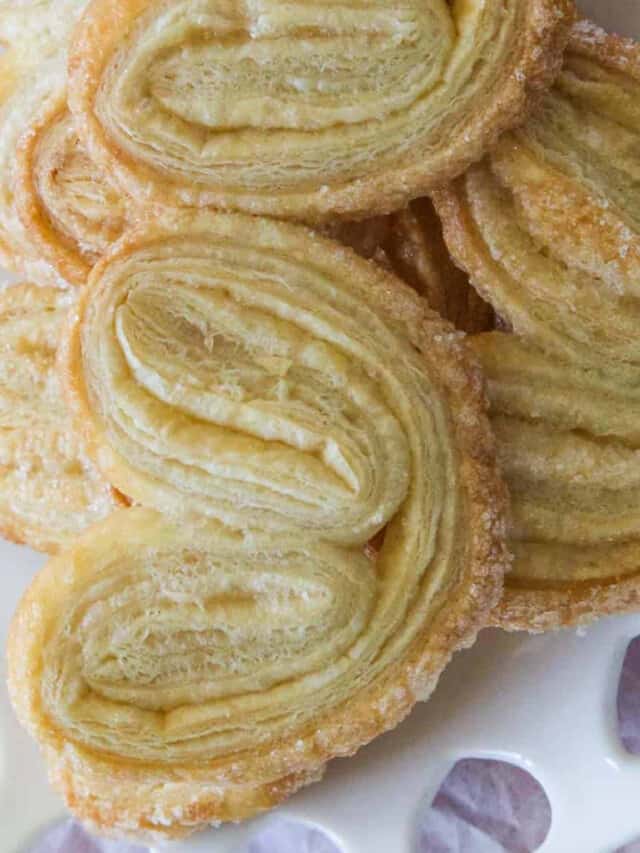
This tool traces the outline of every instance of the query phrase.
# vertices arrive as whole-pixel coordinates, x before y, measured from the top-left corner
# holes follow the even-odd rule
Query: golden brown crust
[[[307,131],[294,94],[283,113],[283,127],[288,128],[272,162],[266,156],[263,164],[259,152],[261,122],[266,122],[272,135],[271,117],[252,108],[244,116],[238,86],[232,86],[234,107],[217,122],[197,101],[198,85],[176,94],[175,75],[148,66],[155,82],[162,76],[162,98],[179,101],[178,113],[164,112],[165,130],[171,136],[172,156],[163,160],[161,137],[145,148],[145,132],[155,135],[154,94],[146,101],[146,114],[128,112],[127,103],[108,98],[128,48],[134,50],[139,28],[163,13],[162,39],[173,51],[169,5],[161,0],[93,0],[75,32],[70,53],[70,102],[81,135],[91,155],[139,204],[210,206],[321,223],[337,217],[355,218],[390,212],[457,175],[482,156],[503,131],[519,123],[557,74],[574,8],[569,0],[530,0],[473,4],[459,20],[456,6],[435,10],[425,27],[430,49],[440,54],[431,60],[423,78],[451,60],[451,77],[459,91],[445,99],[436,84],[429,95],[417,96],[410,108],[422,114],[424,97],[440,99],[430,114],[427,110],[423,132],[417,115],[408,117],[406,131],[394,131],[384,148],[386,124],[378,107],[374,132],[365,141],[356,135],[367,132],[367,121],[341,116],[321,132],[348,133],[346,141],[333,141],[327,152],[317,155],[317,166],[310,153],[314,138]],[[260,29],[270,21],[249,22],[231,10],[230,29],[248,27],[259,48]],[[300,158],[296,140],[297,122],[304,133],[305,157],[310,164],[303,180],[296,172]],[[238,124],[251,141],[245,164],[242,133],[233,134],[236,111]],[[279,175],[276,182],[257,172],[253,189],[253,171],[263,167],[265,175]],[[462,104],[462,114],[448,115],[451,103]],[[389,128],[401,119],[402,107],[395,108]],[[215,145],[233,146],[216,160]],[[354,65],[351,94],[361,83]],[[210,39],[220,23],[212,23],[207,33]],[[321,115],[307,117],[310,122],[325,122]],[[340,61],[356,61],[357,57],[339,55]],[[139,119],[149,123],[138,129],[132,124]],[[466,69],[460,54],[469,51]],[[390,36],[385,42],[389,49],[396,43]],[[221,59],[206,60],[209,69]],[[348,167],[341,162],[361,157]],[[202,160],[189,160],[197,150]],[[285,37],[281,42],[283,52],[289,46]],[[355,110],[350,102],[339,109]],[[403,98],[406,94],[397,90],[393,97]],[[384,156],[372,153],[383,146]],[[484,55],[476,67],[477,52]],[[313,78],[313,66],[304,75]]]
[[[608,33],[588,19],[582,18],[573,25],[568,47],[573,53],[589,58],[596,59],[605,67],[633,76],[636,80],[640,80],[640,47],[636,41],[630,38]]]
[[[291,773],[274,783],[261,785],[241,784],[224,786],[207,783],[206,778],[198,785],[185,783],[178,777],[168,781],[166,773],[151,785],[143,772],[134,777],[136,785],[126,772],[121,774],[112,766],[103,769],[95,758],[87,762],[68,748],[61,754],[49,749],[47,756],[51,783],[65,798],[69,809],[89,830],[102,836],[145,841],[150,844],[184,837],[189,833],[189,829],[248,819],[274,808],[303,787],[322,779],[322,768],[310,773]],[[158,829],[158,812],[153,804],[155,795],[154,785],[176,786],[176,799],[181,802],[180,809],[181,822]],[[134,820],[130,820],[123,811],[121,802],[113,802],[111,796],[115,786],[121,786],[135,799],[133,808],[140,808]]]
[[[69,282],[84,284],[91,268],[78,254],[65,244],[55,246],[53,230],[44,210],[39,202],[35,179],[35,164],[38,135],[48,123],[62,117],[66,110],[66,99],[62,96],[50,99],[49,118],[39,117],[26,132],[19,143],[16,159],[17,167],[16,184],[22,186],[22,190],[17,194],[16,203],[20,218],[34,245],[38,247],[45,257],[60,273]]]
[[[90,577],[102,541],[108,543],[116,562],[130,537],[179,537],[186,521],[181,520],[174,534],[170,520],[160,521],[151,510],[131,509],[95,528],[37,578],[22,603],[12,629],[9,650],[11,694],[20,717],[47,749],[52,775],[76,814],[105,833],[148,839],[183,836],[205,822],[242,818],[271,806],[316,777],[330,758],[352,754],[363,744],[400,722],[418,699],[426,699],[454,650],[469,645],[499,596],[506,559],[503,540],[505,492],[496,471],[493,440],[484,414],[482,377],[459,334],[426,308],[425,304],[402,283],[331,241],[320,239],[303,229],[262,220],[207,214],[183,214],[127,236],[93,270],[65,356],[65,374],[78,420],[88,433],[95,458],[111,470],[104,426],[93,407],[87,408],[86,372],[92,307],[116,284],[123,264],[128,271],[122,281],[137,282],[144,290],[129,292],[128,304],[143,312],[149,292],[135,272],[138,258],[146,257],[156,282],[161,276],[161,255],[168,252],[170,269],[180,265],[186,239],[190,265],[201,251],[224,253],[230,244],[235,263],[241,263],[247,245],[263,276],[269,260],[259,252],[272,252],[299,271],[319,269],[341,288],[367,289],[369,306],[362,305],[361,324],[374,312],[384,322],[380,334],[411,340],[421,355],[402,349],[420,374],[406,373],[404,381],[432,388],[434,419],[441,399],[448,413],[437,434],[452,447],[451,463],[459,488],[455,548],[454,576],[432,593],[421,587],[425,611],[410,609],[393,643],[407,632],[407,648],[389,661],[358,689],[352,686],[338,704],[320,705],[306,721],[286,727],[275,737],[228,754],[173,762],[110,756],[96,748],[87,729],[88,746],[71,736],[45,712],[40,700],[41,645],[51,617],[33,604],[47,600],[57,608],[55,589],[73,590],[74,578]],[[400,531],[390,523],[384,542],[366,552],[382,569]],[[445,559],[449,530],[452,493],[443,498],[438,554]],[[303,323],[305,301],[311,297],[292,276],[288,291],[278,291],[280,299],[301,300],[297,322]],[[180,288],[172,298],[172,311],[187,317],[188,296]],[[214,532],[206,525],[186,534],[195,549]],[[439,457],[434,444],[429,474],[436,489]],[[121,335],[133,342],[129,319],[119,312]],[[314,533],[306,529],[308,560],[315,560]],[[241,284],[243,275],[239,270],[227,281],[232,295]],[[326,319],[327,306],[317,303],[313,323]],[[336,312],[331,323],[340,327],[347,317]],[[276,515],[259,535],[278,528]],[[255,525],[258,512],[250,512],[246,524]],[[325,349],[303,349],[325,358]],[[127,476],[135,492],[138,487],[131,470]],[[105,325],[111,313],[99,307]],[[183,268],[179,277],[183,283],[190,274]],[[314,703],[322,691],[318,683]]]
[[[121,196],[109,186],[103,175],[88,158],[76,135],[66,103],[66,92],[60,91],[49,96],[39,112],[34,115],[19,140],[16,153],[15,204],[33,254],[39,254],[70,284],[85,285],[90,270],[102,252],[121,235],[125,224],[125,203]]]
[[[491,623],[509,630],[541,631],[583,623],[608,614],[636,610],[640,601],[640,514],[636,511],[640,470],[640,398],[632,370],[625,385],[624,376],[611,376],[605,371],[573,366],[548,356],[515,336],[494,332],[469,339],[487,374],[492,419],[498,447],[498,457],[512,497],[511,546],[515,558],[512,572],[506,577],[504,598],[492,615]]]
[[[640,434],[640,403],[637,392],[640,351],[636,334],[640,264],[640,206],[632,187],[638,170],[640,45],[608,34],[586,20],[574,26],[562,73],[538,110],[523,127],[504,136],[489,156],[456,181],[434,195],[450,251],[478,289],[521,339],[509,344],[499,336],[478,343],[487,370],[500,456],[513,492],[515,568],[507,581],[505,598],[493,620],[510,629],[543,630],[587,621],[601,615],[633,609],[638,603],[640,552],[636,544],[640,523],[632,508],[637,505],[634,482]]]
[[[506,586],[504,595],[499,605],[491,614],[490,624],[508,631],[524,631],[538,633],[587,624],[609,615],[637,612],[640,608],[640,577],[636,577],[607,584],[588,584],[581,588],[561,590],[543,590],[519,589],[511,585]]]

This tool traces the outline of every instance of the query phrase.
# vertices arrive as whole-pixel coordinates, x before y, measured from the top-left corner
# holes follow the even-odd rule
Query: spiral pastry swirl
[[[399,721],[418,698],[426,698],[452,651],[472,638],[499,594],[504,566],[504,493],[494,466],[493,441],[482,409],[481,380],[460,337],[402,283],[342,247],[297,227],[236,216],[184,213],[129,235],[93,270],[66,347],[66,379],[72,407],[87,432],[90,451],[110,481],[144,507],[126,510],[93,529],[39,577],[17,615],[12,639],[12,694],[20,714],[48,750],[53,775],[78,816],[121,835],[180,835],[210,820],[236,819],[264,808],[317,775],[329,757],[346,754]]]
[[[443,180],[456,176],[483,153],[500,132],[516,123],[557,70],[573,9],[568,0],[481,0],[452,5],[442,0],[410,0],[396,5],[376,0],[344,5],[267,0],[253,5],[230,0],[92,0],[73,37],[70,61],[70,103],[91,156],[137,201],[233,209],[317,222],[338,214],[363,216],[394,210]]]
[[[635,43],[608,35],[584,20],[574,27],[561,75],[537,114],[521,129],[504,136],[490,156],[436,196],[436,205],[443,220],[446,240],[455,259],[468,271],[474,284],[516,332],[545,350],[576,364],[640,364],[640,343],[637,332],[640,309],[640,203],[635,189],[640,171],[640,47]]]
[[[520,337],[482,336],[474,343],[489,376],[493,418],[501,461],[514,499],[512,537],[515,564],[497,620],[506,627],[540,629],[575,623],[603,614],[637,607],[640,599],[640,516],[638,512],[640,413],[640,346],[638,342],[640,249],[640,208],[634,188],[640,171],[640,46],[608,35],[584,20],[574,27],[562,73],[537,112],[524,127],[505,136],[488,158],[436,195],[436,206],[443,219],[445,237],[455,259],[468,271],[474,284]]]
[[[42,62],[42,77],[31,68],[23,66],[14,52],[10,51],[0,56],[0,262],[29,279],[46,285],[65,286],[65,282],[48,263],[39,257],[19,216],[16,204],[16,153],[19,141],[26,128],[25,116],[37,110],[50,96],[54,87],[63,80],[64,68],[58,61]]]
[[[121,193],[114,188],[90,159],[78,137],[66,104],[66,92],[52,92],[38,110],[31,115],[18,143],[16,158],[15,205],[24,231],[28,236],[31,252],[40,254],[63,279],[74,285],[84,285],[92,266],[122,234],[127,222],[127,205]]]
[[[64,58],[60,53],[39,65],[37,69],[23,65],[12,52],[3,58],[6,73],[0,98],[0,250],[4,263],[22,274],[40,282],[57,286],[84,285],[91,267],[113,242],[121,235],[126,223],[126,205],[120,193],[112,188],[100,171],[90,160],[75,131],[66,103]]]

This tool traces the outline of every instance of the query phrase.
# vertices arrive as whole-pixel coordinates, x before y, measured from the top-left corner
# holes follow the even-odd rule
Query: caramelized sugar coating
[[[463,339],[402,282],[341,246],[298,227],[260,219],[203,212],[172,215],[125,237],[93,270],[66,345],[65,378],[79,427],[84,428],[91,455],[109,480],[145,508],[128,509],[97,526],[45,569],[27,594],[15,619],[9,654],[12,697],[21,718],[45,748],[52,776],[75,814],[101,832],[148,839],[182,836],[209,822],[244,818],[271,806],[319,775],[327,759],[348,754],[399,722],[418,699],[426,699],[454,650],[471,642],[500,596],[505,566],[505,491],[496,469],[493,440],[484,410],[482,378]]]

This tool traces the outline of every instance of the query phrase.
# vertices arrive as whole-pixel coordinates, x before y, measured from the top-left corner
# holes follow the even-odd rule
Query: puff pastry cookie
[[[435,197],[449,247],[481,292],[523,340],[492,336],[475,343],[489,377],[496,433],[514,501],[515,568],[497,621],[508,627],[541,629],[578,622],[604,613],[637,607],[640,594],[640,516],[635,510],[639,495],[636,486],[640,431],[640,345],[639,340],[640,206],[634,186],[640,170],[640,48],[635,43],[608,35],[585,20],[574,27],[562,74],[537,113],[523,128],[503,137],[491,155]]]
[[[443,317],[449,320],[460,330],[471,333],[487,331],[495,326],[495,318],[491,306],[483,300],[471,285],[467,275],[453,263],[442,235],[442,226],[430,200],[426,197],[412,202],[407,208],[396,213],[356,222],[339,223],[327,230],[331,236],[352,247],[361,255],[388,268],[409,284]]]
[[[455,259],[468,271],[475,286],[519,334],[547,351],[579,364],[624,362],[640,365],[640,338],[638,334],[640,262],[640,202],[636,188],[640,165],[640,47],[633,42],[610,36],[585,21],[575,25],[562,74],[538,113],[521,129],[503,137],[492,154],[460,179],[434,195],[443,222],[446,240]]]
[[[113,483],[151,509],[135,508],[111,517],[48,566],[28,593],[15,620],[10,648],[11,692],[20,716],[46,748],[51,772],[75,814],[103,832],[147,838],[180,836],[207,822],[245,817],[270,806],[319,775],[327,759],[347,754],[402,719],[417,699],[427,697],[453,650],[471,641],[499,596],[504,565],[504,491],[495,467],[493,441],[483,409],[482,380],[459,333],[432,313],[408,287],[347,249],[298,227],[247,217],[204,213],[178,215],[128,236],[94,269],[68,342],[67,379],[96,460]]]
[[[22,115],[28,122],[18,144],[16,155],[15,203],[23,227],[29,239],[31,252],[41,255],[69,284],[83,285],[93,264],[123,232],[129,218],[133,217],[122,194],[112,187],[88,156],[76,133],[66,102],[66,92],[53,91],[31,116]]]
[[[6,57],[0,97],[0,252],[4,263],[29,277],[59,286],[84,284],[91,267],[112,242],[121,235],[126,221],[126,205],[120,193],[112,189],[99,170],[89,159],[75,132],[66,104],[66,70],[63,56],[59,54],[35,68],[19,63],[14,53]]]
[[[621,367],[618,373],[564,363],[550,357],[515,336],[496,332],[470,338],[488,377],[492,422],[496,435],[500,462],[512,496],[511,547],[515,557],[514,567],[505,580],[505,595],[493,618],[496,623],[508,629],[545,630],[584,621],[610,613],[640,608],[640,386],[637,369]]]
[[[80,441],[72,429],[63,401],[55,365],[58,342],[71,305],[70,297],[58,290],[25,284],[8,288],[0,294],[0,518],[0,530],[5,537],[43,551],[55,551],[92,523],[106,516],[116,505],[112,491],[87,458]]]
[[[529,105],[557,73],[573,10],[570,0],[470,0],[452,5],[442,0],[409,0],[402,4],[370,0],[338,6],[271,0],[254,5],[208,0],[93,0],[73,35],[70,65],[70,103],[91,156],[138,202],[225,208],[319,222],[338,214],[356,218],[397,209],[443,180],[452,178],[481,156],[499,134],[522,119]]]
[[[19,140],[25,128],[24,116],[51,95],[51,84],[62,79],[63,69],[59,62],[42,63],[42,76],[22,66],[14,52],[9,52],[0,56],[0,263],[35,281],[65,287],[65,281],[35,252],[17,211],[15,191],[16,177],[16,152]]]

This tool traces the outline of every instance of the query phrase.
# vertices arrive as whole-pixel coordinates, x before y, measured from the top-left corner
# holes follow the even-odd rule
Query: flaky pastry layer
[[[65,373],[69,399],[95,460],[111,482],[148,509],[128,509],[93,529],[38,577],[16,616],[10,650],[12,696],[19,715],[46,749],[51,772],[75,814],[104,832],[140,838],[184,835],[205,822],[238,819],[267,808],[319,774],[328,758],[347,754],[400,721],[418,699],[427,697],[454,650],[471,642],[499,596],[507,559],[504,544],[505,493],[495,467],[493,441],[484,412],[482,379],[460,334],[434,314],[407,286],[345,248],[297,227],[260,219],[209,213],[175,214],[127,236],[94,268],[67,342]]]
[[[320,222],[338,215],[363,217],[396,209],[478,160],[502,131],[516,124],[558,71],[574,6],[567,0],[476,0],[452,4],[439,0],[412,0],[398,5],[376,0],[342,6],[273,0],[255,6],[212,0],[92,0],[75,32],[70,53],[70,103],[89,153],[139,203],[213,207]]]
[[[76,133],[66,103],[66,64],[63,50],[35,66],[21,61],[13,51],[2,58],[4,74],[0,94],[0,256],[5,264],[28,277],[54,286],[84,285],[90,269],[104,251],[122,234],[131,205],[126,203],[120,193],[112,188],[101,171],[89,158]]]
[[[517,333],[547,351],[579,365],[610,363],[640,364],[640,340],[636,332],[640,313],[640,202],[635,188],[640,170],[640,48],[635,42],[608,35],[585,20],[575,25],[561,76],[543,101],[542,107],[522,129],[504,136],[490,156],[457,181],[434,195],[447,242],[455,260],[467,270],[475,286]]]
[[[488,158],[434,196],[450,250],[478,288],[522,340],[489,337],[478,347],[489,376],[499,450],[514,499],[515,572],[510,576],[505,601],[496,618],[507,627],[541,629],[580,622],[598,615],[637,607],[640,587],[637,545],[640,529],[637,500],[640,364],[639,338],[640,207],[635,189],[640,169],[640,46],[630,41],[608,35],[587,21],[575,25],[561,75],[536,114],[520,129],[504,136]]]
[[[515,558],[513,568],[505,580],[505,594],[492,619],[497,625],[514,630],[543,630],[585,622],[610,613],[638,610],[640,599],[640,378],[633,368],[612,376],[608,370],[568,364],[553,358],[515,336],[496,332],[470,338],[487,376],[493,429],[496,435],[499,461],[511,493],[512,507],[510,546]]]
[[[66,92],[62,89],[50,93],[30,116],[22,112],[25,125],[16,150],[15,205],[29,243],[29,250],[35,255],[40,254],[63,279],[74,285],[85,285],[90,269],[111,244],[121,236],[126,225],[129,205],[121,193],[111,186],[99,168],[91,161],[78,137],[66,104]]]

